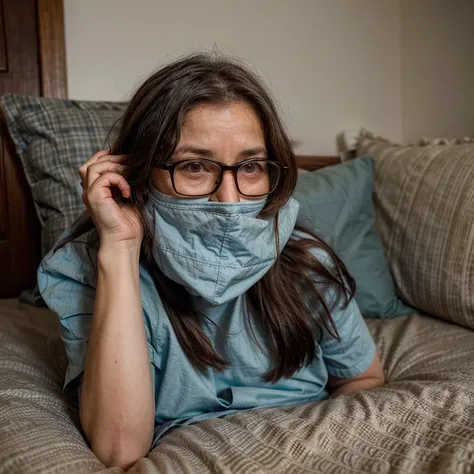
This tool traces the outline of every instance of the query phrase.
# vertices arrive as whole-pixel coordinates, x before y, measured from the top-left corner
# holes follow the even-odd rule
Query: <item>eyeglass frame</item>
[[[157,166],[156,168],[169,171],[173,188],[176,193],[182,196],[199,198],[200,197],[206,197],[215,193],[219,188],[222,183],[222,178],[225,171],[231,171],[233,176],[235,185],[238,191],[242,196],[259,198],[258,197],[268,196],[275,191],[280,181],[283,172],[289,168],[282,165],[276,161],[265,159],[267,158],[252,158],[230,165],[205,158],[196,158],[194,159],[185,159],[170,163],[163,163]],[[217,165],[220,169],[220,175],[215,187],[210,193],[195,195],[184,194],[177,191],[174,178],[174,174],[176,167],[183,163],[190,162],[200,162],[203,161]],[[247,164],[260,161],[270,162],[277,166],[278,172],[279,172],[278,179],[273,189],[267,193],[256,195],[249,195],[241,192],[238,182],[237,174],[241,167]]]

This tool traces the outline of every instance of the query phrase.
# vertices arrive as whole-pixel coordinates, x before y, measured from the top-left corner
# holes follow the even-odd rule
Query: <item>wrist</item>
[[[104,254],[114,254],[139,256],[141,248],[141,239],[135,239],[123,240],[119,241],[101,236],[100,237],[100,252]]]
[[[118,271],[121,269],[131,268],[138,269],[140,257],[140,246],[114,244],[107,244],[101,242],[98,254],[98,263],[99,269],[104,270]]]

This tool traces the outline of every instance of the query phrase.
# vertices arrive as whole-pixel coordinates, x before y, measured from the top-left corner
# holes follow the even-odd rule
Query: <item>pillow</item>
[[[474,144],[468,138],[459,141],[443,140],[422,140],[423,145],[411,146],[396,145],[362,130],[358,140],[356,155],[370,155],[374,158],[376,170],[375,187],[375,200],[376,222],[398,292],[409,304],[423,311],[470,328],[474,328]]]
[[[81,197],[80,181],[78,175],[78,168],[97,151],[106,147],[107,136],[124,112],[126,107],[126,103],[76,101],[11,95],[4,95],[0,100],[9,132],[23,166],[27,181],[31,189],[38,216],[42,226],[42,254],[46,254],[54,245],[64,230],[71,226],[84,209]]]
[[[14,142],[32,192],[37,212],[43,227],[42,236],[42,250],[45,255],[54,245],[65,229],[71,226],[84,209],[78,175],[78,168],[98,150],[105,148],[108,135],[125,111],[127,103],[77,101],[9,95],[5,95],[0,100],[10,134]],[[346,193],[351,186],[351,182],[365,175],[367,184],[365,188],[352,184],[354,193],[367,198],[367,209],[359,212],[372,215],[371,207],[372,171],[371,165],[347,164],[300,176],[297,193],[310,199],[302,206],[301,217],[317,216],[326,218],[313,221],[325,230],[320,232],[310,224],[306,226],[317,232],[331,244],[348,266],[359,286],[357,298],[362,311],[369,316],[391,316],[404,313],[404,308],[400,301],[396,299],[380,245],[375,234],[370,232],[361,222],[356,226],[357,212],[354,206],[348,207]],[[329,196],[313,195],[314,176],[319,184],[328,179],[324,192],[332,190],[332,210],[320,216],[312,199],[318,197],[328,204]],[[357,228],[359,242],[353,242],[349,230],[340,227],[342,215],[346,216],[347,226]],[[335,168],[342,170],[339,187],[332,179]],[[367,252],[358,253],[361,247],[368,250],[372,245],[374,260],[368,259]],[[384,276],[376,286],[373,280],[380,275]],[[38,295],[23,295],[33,302]],[[376,266],[367,268],[365,261]],[[354,166],[360,171],[351,172]],[[354,196],[348,193],[351,203]]]
[[[363,157],[338,165],[329,167],[299,176],[294,198],[301,204],[297,223],[311,230],[326,241],[342,260],[357,283],[355,298],[364,317],[386,318],[416,312],[407,306],[397,297],[382,245],[376,231],[372,197],[374,177],[373,160],[369,157]]]

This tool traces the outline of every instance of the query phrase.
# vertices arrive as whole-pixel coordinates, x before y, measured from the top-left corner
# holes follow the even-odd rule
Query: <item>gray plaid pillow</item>
[[[78,173],[79,167],[97,151],[106,147],[107,138],[125,111],[127,103],[77,101],[10,95],[4,95],[0,100],[9,132],[16,146],[28,183],[31,188],[38,216],[42,225],[42,251],[44,255],[52,248],[62,233],[69,228],[84,210]]]

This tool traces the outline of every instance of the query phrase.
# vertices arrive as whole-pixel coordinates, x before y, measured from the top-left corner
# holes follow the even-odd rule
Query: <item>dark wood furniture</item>
[[[298,168],[304,169],[308,171],[314,171],[321,168],[341,163],[340,157],[336,156],[310,155],[297,155],[296,158]]]
[[[1,0],[0,5],[0,94],[11,93],[57,97],[66,97],[66,76],[63,7],[62,0]],[[8,134],[2,116],[0,119],[0,297],[9,297],[16,296],[25,288],[32,287],[35,281],[35,271],[40,257],[39,244],[40,228],[31,197],[20,163]]]
[[[0,94],[13,93],[61,98],[67,97],[63,5],[63,0],[0,0]],[[3,120],[0,115],[0,298],[17,297],[22,290],[33,287],[36,275],[36,269],[40,259],[40,226],[35,211],[30,191],[26,182],[19,159],[16,155],[12,141],[9,137]],[[333,156],[298,156],[298,163],[301,168],[311,170],[338,163],[339,159]]]

